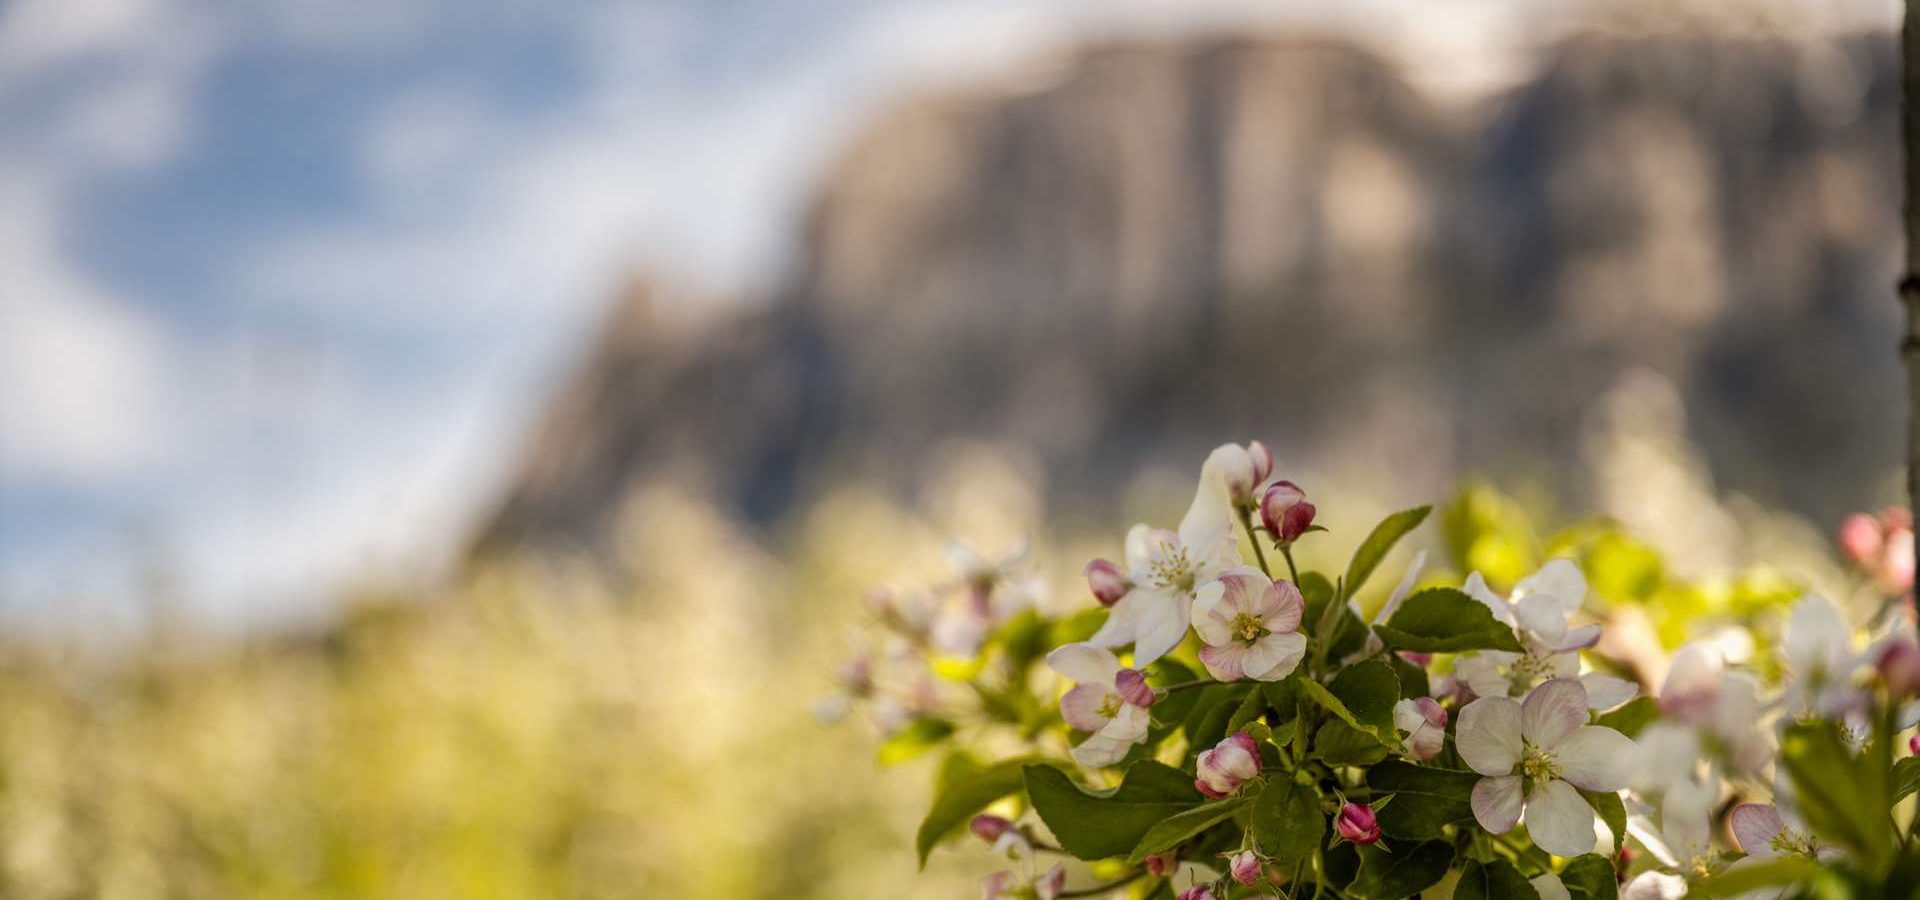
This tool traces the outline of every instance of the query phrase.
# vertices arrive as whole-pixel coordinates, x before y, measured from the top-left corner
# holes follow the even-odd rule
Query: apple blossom
[[[1252,885],[1258,883],[1264,875],[1261,862],[1257,855],[1251,851],[1242,851],[1230,857],[1229,866],[1230,875],[1237,882],[1243,885]]]
[[[1223,740],[1213,748],[1198,754],[1195,787],[1210,798],[1220,798],[1233,794],[1248,780],[1258,775],[1260,768],[1260,755],[1258,746],[1246,732],[1237,732]]]
[[[1298,632],[1304,610],[1304,600],[1296,587],[1285,580],[1273,581],[1257,569],[1241,567],[1222,573],[1218,579],[1199,588],[1192,609],[1193,626],[1207,645],[1200,650],[1199,657],[1211,675],[1221,681],[1236,681],[1246,677],[1261,681],[1277,681],[1294,672],[1305,653],[1308,638]]]
[[[1447,710],[1431,697],[1400,699],[1393,708],[1393,716],[1396,728],[1407,733],[1404,744],[1407,753],[1422,761],[1437,757],[1444,747],[1446,726],[1449,720]]]
[[[1483,697],[1467,705],[1460,714],[1456,735],[1458,752],[1470,768],[1484,776],[1471,791],[1471,806],[1477,821],[1491,833],[1506,833],[1524,816],[1534,844],[1555,855],[1576,856],[1593,850],[1595,812],[1577,790],[1616,791],[1626,786],[1625,766],[1634,754],[1633,741],[1611,728],[1587,725],[1588,697],[1579,680],[1557,677],[1542,684],[1521,701],[1502,696]]]
[[[1593,646],[1602,634],[1599,625],[1572,627],[1568,620],[1580,609],[1587,591],[1585,579],[1573,561],[1558,557],[1515,585],[1511,601],[1493,592],[1478,572],[1470,574],[1461,590],[1487,607],[1497,621],[1512,627],[1526,649],[1524,654],[1490,649],[1462,655],[1455,664],[1456,675],[1478,696],[1521,696],[1545,678],[1576,677],[1586,686],[1592,709],[1605,710],[1626,702],[1639,691],[1632,681],[1598,673],[1581,674],[1578,650]]]
[[[1845,715],[1859,708],[1862,699],[1851,683],[1853,673],[1862,660],[1855,653],[1851,626],[1838,606],[1818,595],[1807,595],[1793,605],[1782,635],[1782,652],[1791,676],[1787,691],[1787,703],[1790,710],[1802,714]]]
[[[1133,583],[1117,565],[1105,559],[1096,559],[1089,562],[1083,572],[1096,599],[1103,607],[1111,607],[1132,589]]]
[[[1709,777],[1703,780],[1675,781],[1668,786],[1660,799],[1657,821],[1649,809],[1639,804],[1628,820],[1628,830],[1664,867],[1689,876],[1704,876],[1711,872],[1717,859],[1712,843],[1712,814],[1721,792],[1718,778]]]
[[[1143,668],[1176,646],[1187,634],[1195,592],[1227,570],[1240,564],[1228,500],[1225,471],[1237,469],[1247,452],[1231,444],[1215,449],[1203,466],[1201,482],[1177,533],[1154,529],[1143,524],[1134,526],[1127,535],[1125,558],[1133,587],[1112,606],[1108,619],[1088,642],[1107,649],[1134,643],[1135,664]]]
[[[1766,710],[1759,682],[1747,673],[1730,670],[1718,645],[1694,642],[1678,649],[1670,662],[1658,697],[1663,718],[1647,726],[1637,738],[1638,762],[1633,768],[1633,788],[1657,792],[1676,780],[1692,779],[1699,762],[1707,757],[1709,747],[1731,772],[1758,779],[1775,754],[1776,739],[1765,726]]]
[[[1571,900],[1571,895],[1560,878],[1553,873],[1549,872],[1529,879],[1529,883],[1535,890],[1541,900]]]
[[[1066,872],[1063,864],[1056,863],[1037,877],[1033,878],[1025,889],[1016,888],[1017,878],[1013,871],[1002,870],[986,876],[982,882],[982,900],[1008,900],[1015,897],[1031,897],[1040,900],[1056,900],[1064,891]]]
[[[1843,552],[1860,571],[1873,578],[1878,588],[1887,594],[1902,594],[1913,588],[1915,569],[1913,526],[1911,514],[1906,508],[1889,507],[1877,516],[1859,513],[1848,516],[1839,529],[1838,542]]]
[[[1055,671],[1075,681],[1076,685],[1060,698],[1061,717],[1073,728],[1091,735],[1071,751],[1074,760],[1093,769],[1119,763],[1134,745],[1145,741],[1151,723],[1147,708],[1152,702],[1152,693],[1135,670],[1124,669],[1111,651],[1087,643],[1064,645],[1047,654],[1047,664]]]
[[[1258,440],[1252,440],[1246,445],[1246,450],[1253,464],[1253,474],[1252,483],[1257,487],[1265,483],[1271,476],[1274,469],[1274,458],[1268,447]]]
[[[1012,822],[1003,817],[989,814],[981,814],[975,816],[969,823],[970,832],[984,841],[991,844],[997,841],[1012,828]]]
[[[1289,544],[1305,534],[1312,525],[1316,514],[1316,506],[1306,501],[1304,491],[1291,481],[1281,480],[1267,487],[1259,500],[1259,511],[1263,526],[1276,543]]]
[[[1340,809],[1335,821],[1335,829],[1341,839],[1357,844],[1366,845],[1377,843],[1382,838],[1376,816],[1371,806],[1362,804],[1346,803]]]
[[[1195,884],[1184,890],[1177,896],[1176,900],[1217,900],[1217,896],[1208,884]]]
[[[1619,897],[1623,900],[1678,900],[1688,894],[1688,883],[1684,878],[1664,872],[1649,870],[1638,874],[1621,887]]]
[[[1769,859],[1788,856],[1820,858],[1824,850],[1808,830],[1792,826],[1779,808],[1771,804],[1746,803],[1734,808],[1730,816],[1731,829],[1740,848],[1750,859]]]

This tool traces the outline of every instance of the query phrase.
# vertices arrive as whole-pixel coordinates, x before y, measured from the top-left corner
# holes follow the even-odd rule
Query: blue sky
[[[361,578],[433,571],[500,487],[528,423],[623,280],[639,272],[710,295],[750,297],[784,262],[796,210],[821,164],[881,104],[928,84],[988,76],[1084,35],[1315,20],[1427,60],[1427,77],[1463,89],[1499,80],[1522,60],[1520,35],[1560,23],[1542,3],[1526,18],[1491,0],[1462,0],[1438,14],[1399,0],[1357,3],[1331,22],[1314,5],[1249,2],[911,2],[859,0],[610,3],[270,0],[13,0],[0,4],[0,347],[0,618],[134,622],[147,577],[163,571],[194,610],[249,624],[324,609],[331,590]],[[1893,3],[1858,3],[1856,21],[1893,22]]]

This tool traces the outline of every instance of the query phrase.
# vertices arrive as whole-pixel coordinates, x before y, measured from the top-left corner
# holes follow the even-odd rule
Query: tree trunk
[[[1908,391],[1908,442],[1907,481],[1910,504],[1915,514],[1915,521],[1920,523],[1920,108],[1920,43],[1920,16],[1916,16],[1916,6],[1920,0],[1907,0],[1902,32],[1901,51],[1903,74],[1902,114],[1904,158],[1905,273],[1899,282],[1898,291],[1906,313],[1906,327],[1901,349],[1907,371]],[[1920,529],[1916,529],[1916,550],[1920,552]]]

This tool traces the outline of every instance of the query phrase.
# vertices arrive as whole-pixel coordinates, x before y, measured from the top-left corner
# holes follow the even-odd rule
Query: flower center
[[[1123,697],[1114,693],[1108,693],[1103,698],[1097,713],[1101,717],[1109,719],[1116,717],[1119,713],[1124,703]]]
[[[1538,783],[1558,778],[1561,773],[1561,768],[1555,757],[1550,751],[1529,745],[1525,749],[1522,761],[1522,772],[1528,780]]]
[[[1194,565],[1188,558],[1184,547],[1168,548],[1166,553],[1149,564],[1151,579],[1161,587],[1175,590],[1182,593],[1192,593],[1197,576]]]
[[[1532,654],[1523,654],[1508,667],[1507,675],[1510,685],[1510,696],[1522,696],[1536,683],[1543,674],[1547,674],[1550,668],[1550,661],[1544,657],[1538,657]]]
[[[1265,626],[1261,619],[1249,613],[1242,612],[1236,615],[1230,624],[1230,629],[1240,641],[1250,644],[1271,633]]]
[[[1768,843],[1776,852],[1783,855],[1797,855],[1811,858],[1817,855],[1817,846],[1811,835],[1788,828],[1784,828]]]

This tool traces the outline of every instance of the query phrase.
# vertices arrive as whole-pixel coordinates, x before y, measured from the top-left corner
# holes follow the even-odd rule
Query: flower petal
[[[1510,603],[1492,592],[1479,572],[1475,571],[1469,575],[1462,587],[1463,592],[1484,605],[1491,611],[1495,619],[1511,627],[1516,624],[1515,614]]]
[[[1745,803],[1735,807],[1731,814],[1731,829],[1741,850],[1752,857],[1770,858],[1778,855],[1778,851],[1772,846],[1772,842],[1787,826],[1779,810],[1770,804]]]
[[[1106,727],[1110,719],[1098,712],[1109,694],[1108,689],[1095,684],[1087,683],[1078,685],[1065,693],[1060,699],[1060,709],[1063,719],[1074,729],[1090,733],[1097,732]]]
[[[1457,657],[1455,663],[1455,675],[1480,697],[1508,697],[1510,680],[1501,670],[1519,659],[1521,655],[1503,651],[1490,650]]]
[[[1304,613],[1304,599],[1297,587],[1289,581],[1281,580],[1274,582],[1268,593],[1272,606],[1264,618],[1264,624],[1267,629],[1274,632],[1293,632],[1298,630]]]
[[[1638,754],[1633,741],[1615,729],[1598,726],[1582,726],[1555,748],[1553,752],[1564,779],[1582,789],[1596,791],[1615,791],[1626,788],[1631,765]]]
[[[1129,529],[1124,546],[1124,559],[1128,573],[1133,580],[1142,581],[1151,563],[1163,556],[1169,548],[1177,546],[1179,539],[1173,532],[1162,529],[1156,529],[1144,524],[1136,524]]]
[[[1490,833],[1501,834],[1509,831],[1520,818],[1524,804],[1523,791],[1523,779],[1516,775],[1484,778],[1477,782],[1471,792],[1471,807],[1477,822]]]
[[[1191,604],[1184,599],[1168,596],[1161,602],[1143,609],[1135,633],[1134,668],[1143,668],[1167,653],[1181,642],[1188,632]]]
[[[1508,775],[1520,761],[1522,754],[1521,703],[1506,697],[1483,697],[1467,705],[1460,713],[1456,730],[1456,746],[1463,760],[1475,771],[1488,776]]]
[[[1085,643],[1098,647],[1113,648],[1134,642],[1142,612],[1159,603],[1172,602],[1164,591],[1142,585],[1136,587],[1114,604],[1100,628]]]
[[[1587,697],[1585,689],[1578,680],[1570,678],[1554,678],[1543,683],[1528,694],[1523,702],[1521,725],[1522,734],[1528,742],[1538,747],[1551,749],[1557,747],[1587,722]]]
[[[1561,639],[1553,644],[1552,649],[1559,651],[1569,651],[1589,648],[1597,644],[1602,635],[1602,627],[1596,623],[1574,628],[1569,628]]]
[[[1513,596],[1517,600],[1530,596],[1550,596],[1570,615],[1584,604],[1587,591],[1587,583],[1577,564],[1564,556],[1547,561],[1536,573],[1524,578],[1515,585]]]
[[[1263,681],[1277,681],[1285,678],[1295,670],[1303,657],[1307,646],[1307,637],[1297,632],[1287,632],[1268,635],[1256,641],[1249,649],[1243,663],[1244,671],[1253,679]]]
[[[1688,885],[1684,878],[1676,875],[1653,871],[1645,871],[1630,881],[1621,889],[1620,900],[1679,900],[1687,895]]]
[[[1103,691],[1110,691],[1115,679],[1121,668],[1118,659],[1111,651],[1089,643],[1070,643],[1057,648],[1047,655],[1046,662],[1053,670],[1081,684],[1099,685]]]
[[[1536,787],[1526,802],[1525,817],[1529,835],[1536,846],[1556,856],[1571,857],[1593,852],[1597,841],[1594,810],[1573,786],[1556,778]]]
[[[1224,645],[1234,640],[1230,626],[1232,614],[1225,599],[1228,586],[1224,581],[1214,581],[1196,588],[1191,615],[1193,626],[1206,644],[1213,645]]]
[[[1635,697],[1640,689],[1637,683],[1622,678],[1596,673],[1590,673],[1579,677],[1580,681],[1587,691],[1589,709],[1596,711],[1604,711],[1625,703]]]
[[[1557,598],[1545,595],[1532,595],[1514,602],[1514,614],[1520,626],[1530,631],[1548,645],[1556,647],[1566,635],[1568,630],[1567,613]]]
[[[1220,681],[1225,682],[1237,681],[1246,676],[1244,663],[1248,650],[1247,646],[1236,642],[1231,642],[1219,645],[1209,645],[1201,648],[1199,652],[1200,659],[1211,676]]]
[[[1073,748],[1070,755],[1080,765],[1090,768],[1102,768],[1114,765],[1124,759],[1134,744],[1130,741],[1122,740],[1102,734],[1095,734],[1079,745]]]
[[[1541,900],[1571,900],[1571,894],[1557,875],[1550,872],[1532,878],[1529,882],[1533,887]]]
[[[1121,706],[1119,713],[1099,732],[1100,736],[1124,741],[1130,744],[1145,741],[1151,726],[1151,718],[1147,709],[1129,704]]]

